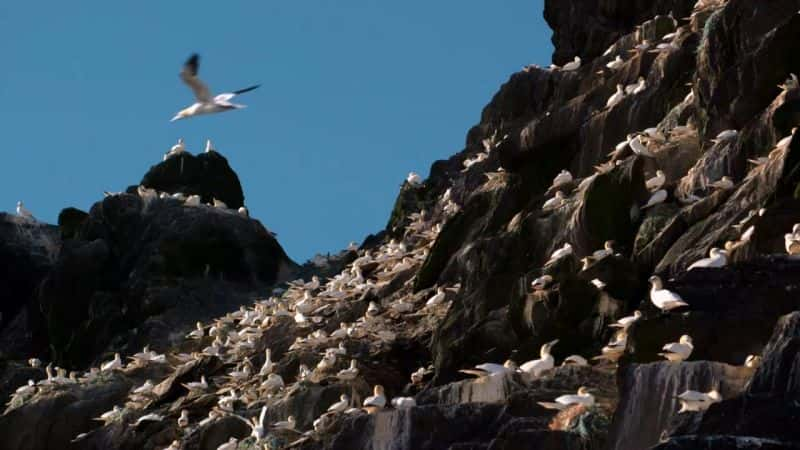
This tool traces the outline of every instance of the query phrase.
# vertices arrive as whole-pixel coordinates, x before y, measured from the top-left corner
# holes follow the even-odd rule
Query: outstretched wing
[[[260,84],[256,85],[250,86],[249,87],[228,93],[223,93],[218,95],[214,97],[214,102],[226,102],[230,100],[237,95],[248,92],[254,90],[260,86]]]
[[[184,65],[180,73],[180,77],[192,90],[198,102],[211,102],[211,96],[208,88],[197,76],[199,64],[199,55],[195,53],[191,55]]]

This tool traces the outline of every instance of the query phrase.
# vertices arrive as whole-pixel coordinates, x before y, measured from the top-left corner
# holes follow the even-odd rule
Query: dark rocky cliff
[[[17,361],[32,355],[79,372],[72,380],[54,375],[13,397],[0,422],[1,448],[158,449],[214,449],[234,438],[239,448],[370,449],[703,449],[800,448],[796,429],[800,260],[786,254],[784,237],[800,219],[800,137],[787,139],[800,124],[800,86],[786,79],[800,71],[800,1],[583,1],[546,1],[545,16],[554,30],[555,62],[561,64],[581,55],[583,66],[573,71],[532,67],[511,76],[483,111],[480,123],[468,132],[465,149],[449,159],[435,162],[423,184],[403,186],[385,231],[367,239],[361,248],[307,264],[298,272],[263,226],[232,211],[188,206],[173,198],[144,200],[135,192],[108,197],[86,213],[66,209],[57,229],[4,217],[2,256],[18,261],[5,288],[15,296],[1,308],[15,319],[2,321],[2,395],[46,373]],[[176,189],[237,204],[244,197],[218,155],[172,157],[145,177],[160,190]],[[520,373],[473,378],[460,371],[484,362],[525,361],[537,358],[540,346],[555,339],[556,364],[575,353],[591,360],[591,366],[561,366],[536,376]],[[638,309],[643,315],[627,332],[618,364],[593,360],[616,334],[607,326]],[[689,305],[663,314],[648,299],[648,277],[656,273]],[[97,373],[85,371],[116,351],[130,357],[147,344],[166,360],[132,364]],[[719,391],[723,399],[704,411],[679,414],[677,396],[686,390]],[[538,405],[589,386],[597,402],[592,407],[574,406],[556,414]],[[416,405],[365,412],[358,408],[379,383],[389,398],[412,397]],[[667,362],[657,353],[684,334],[693,337],[694,349],[687,362]],[[721,268],[686,269],[714,246],[728,250],[728,265]],[[545,212],[541,206],[553,198],[552,179],[566,168],[575,179],[559,187],[564,204]],[[182,170],[204,171],[213,165],[226,191],[218,193]],[[645,184],[660,170],[665,175],[663,202],[644,208],[652,194]],[[617,85],[636,84],[641,77],[644,87],[607,107]],[[304,277],[269,296],[269,286],[294,273]],[[344,393],[354,411],[325,413]],[[635,132],[646,150],[616,144]],[[548,264],[552,252],[570,243],[573,253]],[[197,319],[205,324],[198,339],[183,338]],[[354,360],[359,372],[354,379],[336,375]],[[553,278],[543,289],[532,290],[530,282],[544,274]],[[260,413],[265,405],[265,430],[245,423]],[[207,378],[209,388],[191,391],[182,384]],[[613,255],[590,257],[608,241],[613,241]],[[156,386],[142,395],[131,392],[148,379]],[[295,430],[271,428],[291,415]],[[90,419],[121,406],[105,424]],[[744,364],[749,354],[762,357],[761,366]],[[739,131],[727,139],[714,138],[729,128]],[[714,186],[725,175],[733,186]],[[617,68],[605,66],[619,56]],[[183,410],[189,423],[178,423]],[[273,365],[265,364],[267,347]]]

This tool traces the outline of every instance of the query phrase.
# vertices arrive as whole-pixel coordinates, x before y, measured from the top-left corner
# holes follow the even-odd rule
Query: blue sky
[[[104,190],[118,191],[137,183],[180,136],[195,154],[209,137],[239,175],[251,214],[275,232],[290,256],[301,262],[319,252],[332,252],[383,228],[401,183],[410,170],[426,176],[431,163],[461,150],[467,130],[479,120],[481,110],[511,73],[530,63],[549,64],[551,32],[542,18],[543,0],[408,0],[401,2],[350,0],[203,2],[21,1],[0,1],[0,114],[4,167],[0,190],[0,210],[13,211],[19,198],[40,219],[54,223],[61,208],[72,206],[88,210]],[[218,93],[262,82],[262,88],[238,98],[248,109],[171,123],[173,114],[192,102],[191,92],[177,78],[182,62],[193,52],[201,53],[200,76]]]

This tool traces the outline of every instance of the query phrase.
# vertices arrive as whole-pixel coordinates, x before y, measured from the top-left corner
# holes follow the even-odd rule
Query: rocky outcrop
[[[196,194],[235,206],[243,203],[241,189],[221,155],[176,155],[150,170],[141,185],[168,192],[161,198],[141,198],[136,188],[97,203],[88,214],[67,210],[59,221],[61,240],[54,258],[36,262],[39,272],[23,290],[37,308],[24,308],[3,331],[32,329],[58,363],[86,364],[115,349],[127,355],[147,344],[165,354],[166,361],[115,369],[96,380],[37,385],[0,416],[0,433],[37,423],[56,432],[53,438],[31,437],[35,448],[63,448],[65,438],[88,432],[74,448],[164,448],[177,439],[185,449],[213,449],[233,437],[241,448],[366,449],[582,449],[797,448],[800,441],[790,422],[796,412],[798,277],[800,262],[785,253],[784,237],[800,219],[800,141],[792,127],[800,125],[800,85],[786,77],[800,68],[791,55],[800,50],[800,17],[796,1],[776,0],[767,7],[747,0],[632,2],[546,2],[545,16],[553,28],[558,65],[580,54],[584,64],[574,72],[529,66],[501,87],[467,135],[465,149],[447,160],[435,162],[426,181],[402,186],[386,229],[338,255],[316,258],[299,269],[303,278],[268,294],[267,289],[295,268],[263,225],[230,210],[187,205],[168,194]],[[535,376],[518,372],[467,379],[464,370],[484,362],[524,362],[540,357],[540,346],[555,339],[554,361],[589,359],[592,367],[557,367]],[[655,273],[689,305],[661,313],[649,302],[647,278]],[[724,399],[704,411],[679,414],[675,396],[686,390],[706,391],[717,387]],[[594,389],[595,404],[551,412],[540,406],[582,386]],[[686,333],[695,344],[688,361],[670,363],[657,353]],[[359,408],[377,384],[390,399],[405,395],[407,407]],[[686,270],[713,247],[728,249],[726,267]],[[253,434],[248,423],[264,408],[267,425],[294,417],[296,432],[269,428]],[[84,418],[124,402],[125,414],[108,425],[91,424]],[[14,362],[3,377],[2,393],[26,377],[44,377],[40,369],[24,372]],[[158,382],[151,399],[136,402],[126,389],[143,384],[147,376]],[[68,414],[63,399],[78,400],[73,425],[43,418],[46,411]],[[183,337],[193,321],[213,319],[214,336]],[[654,191],[646,182],[663,172],[662,202],[646,206]],[[608,326],[636,309],[643,317],[622,332]],[[625,349],[618,362],[599,355],[610,340]],[[181,385],[207,376],[210,389],[196,393]],[[326,413],[341,395],[348,395],[347,412]],[[607,103],[619,84],[631,91],[613,106]],[[353,380],[336,375],[353,361],[359,372]],[[742,365],[750,354],[764,356],[759,369]],[[165,421],[135,425],[145,414],[160,414]],[[561,170],[569,170],[573,180],[550,186]],[[285,380],[283,389],[271,385],[268,372]],[[187,410],[189,425],[177,426],[179,411]],[[571,251],[557,259],[551,255],[567,243]],[[548,208],[557,193],[564,200]]]

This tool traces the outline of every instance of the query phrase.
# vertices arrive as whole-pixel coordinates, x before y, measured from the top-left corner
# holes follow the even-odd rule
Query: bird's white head
[[[660,277],[656,275],[654,275],[649,278],[649,281],[654,289],[662,289],[663,285],[662,281]]]
[[[685,344],[691,344],[692,342],[692,338],[688,335],[682,335],[680,338],[680,343]]]

